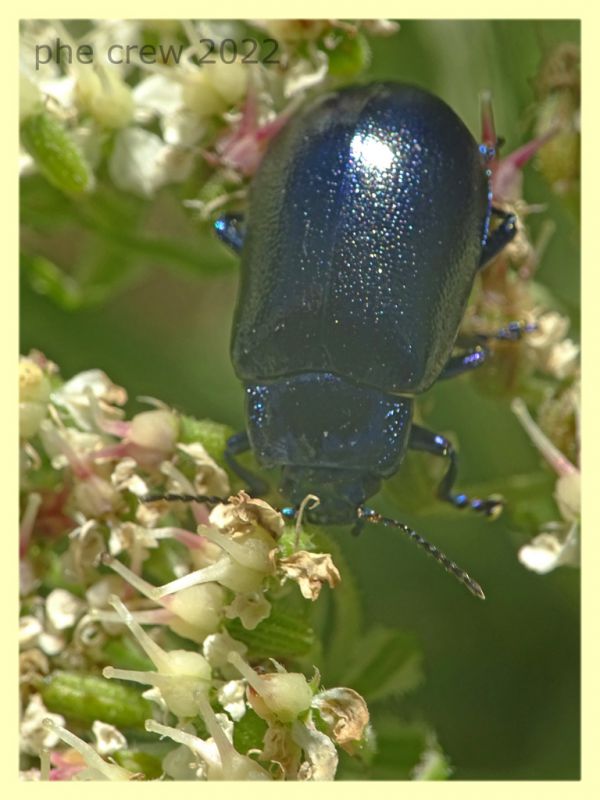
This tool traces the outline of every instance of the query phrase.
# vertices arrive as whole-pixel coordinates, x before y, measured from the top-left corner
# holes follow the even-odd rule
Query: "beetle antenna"
[[[215,505],[226,502],[226,499],[215,496],[211,496],[188,494],[166,493],[158,493],[154,494],[150,493],[139,497],[139,500],[143,503],[147,503],[159,501],[176,502],[176,501],[205,503]]]
[[[404,533],[438,562],[450,573],[456,577],[473,595],[485,600],[485,595],[480,585],[461,568],[434,545],[429,542],[414,530],[405,524],[393,519],[385,517],[373,510],[360,506],[357,511],[359,521],[365,521],[374,524],[379,524],[400,529]]]

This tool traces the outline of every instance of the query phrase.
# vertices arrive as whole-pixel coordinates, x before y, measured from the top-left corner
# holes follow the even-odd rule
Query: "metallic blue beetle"
[[[309,517],[316,522],[382,522],[402,528],[479,596],[482,590],[468,575],[407,526],[384,518],[363,504],[400,465],[408,447],[449,458],[449,468],[438,495],[458,507],[469,506],[490,516],[500,508],[499,500],[476,500],[452,493],[457,461],[449,440],[412,423],[414,396],[427,390],[436,380],[456,375],[482,364],[488,352],[482,341],[467,351],[453,354],[460,324],[476,273],[516,235],[516,218],[493,207],[487,164],[493,152],[477,144],[459,117],[442,100],[417,87],[394,83],[376,83],[326,94],[289,121],[273,141],[251,186],[248,217],[224,216],[214,224],[220,237],[241,255],[241,282],[231,345],[233,365],[246,391],[247,432],[231,438],[226,455],[231,466],[252,484],[252,478],[234,457],[250,447],[261,466],[283,468],[282,492],[292,504],[283,512],[292,517],[309,492],[321,500]],[[522,330],[517,324],[497,334],[502,338],[516,338]]]

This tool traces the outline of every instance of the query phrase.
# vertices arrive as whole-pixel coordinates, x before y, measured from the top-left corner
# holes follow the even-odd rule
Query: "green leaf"
[[[177,576],[176,567],[186,562],[188,554],[187,548],[178,541],[171,539],[166,539],[159,542],[158,547],[151,549],[143,564],[144,578],[153,584],[160,585],[174,580]]]
[[[344,684],[351,687],[365,698],[368,703],[390,696],[403,694],[414,689],[422,681],[422,655],[413,636],[397,630],[380,627],[372,629],[361,638],[347,662],[348,666],[343,676]]]
[[[180,422],[180,436],[179,440],[183,443],[189,443],[200,442],[210,456],[221,465],[224,465],[224,453],[228,439],[233,433],[233,429],[226,425],[220,424],[207,419],[198,420],[188,416],[182,416]]]
[[[250,749],[262,749],[264,736],[268,727],[266,722],[255,713],[252,709],[248,709],[242,718],[234,724],[233,741],[234,746],[241,754],[247,754]]]
[[[96,676],[64,671],[57,671],[44,680],[41,690],[41,694],[46,707],[51,711],[84,723],[91,723],[95,720],[100,720],[120,728],[143,728],[145,720],[153,716],[151,703],[141,697],[141,692],[121,682]]]
[[[386,714],[374,720],[374,726],[377,745],[375,756],[361,777],[380,780],[445,780],[451,775],[451,769],[446,757],[440,749],[434,734],[426,725],[419,723],[408,723]],[[343,779],[352,779],[359,765],[345,756],[341,762],[342,772],[338,775]]]
[[[340,676],[344,674],[348,663],[348,654],[352,652],[359,642],[363,624],[363,617],[361,601],[357,584],[337,542],[321,528],[314,528],[313,535],[316,547],[322,552],[330,553],[341,576],[341,583],[332,591],[322,593],[321,597],[329,601],[326,607],[325,602],[321,606],[322,616],[318,638],[323,642],[323,653],[319,662],[325,681],[330,685],[341,685]]]
[[[278,659],[291,658],[299,658],[311,652],[315,644],[314,632],[307,622],[300,617],[282,611],[274,604],[270,616],[261,622],[252,630],[245,629],[238,618],[226,622],[226,627],[230,635],[235,639],[247,645],[251,658],[274,658]]]
[[[53,262],[42,256],[32,256],[22,253],[21,258],[21,264],[27,275],[33,289],[39,294],[47,297],[54,301],[57,305],[66,310],[72,310],[82,306],[83,296],[82,288],[77,281],[65,273]]]

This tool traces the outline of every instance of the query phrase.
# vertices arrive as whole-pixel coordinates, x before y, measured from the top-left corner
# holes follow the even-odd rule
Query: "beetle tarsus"
[[[516,214],[492,207],[492,216],[498,217],[502,220],[499,225],[491,231],[482,249],[479,266],[480,269],[488,265],[515,237],[518,230]]]
[[[500,329],[494,333],[485,337],[486,340],[491,339],[509,341],[519,341],[525,334],[534,332],[538,327],[536,323],[529,323],[525,321],[513,321],[503,328]]]
[[[219,238],[235,253],[239,253],[243,246],[244,240],[243,217],[241,214],[224,214],[217,219],[214,223],[214,228]]]

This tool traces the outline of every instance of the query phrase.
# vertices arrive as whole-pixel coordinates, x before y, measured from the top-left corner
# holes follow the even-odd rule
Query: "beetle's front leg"
[[[228,439],[224,453],[225,460],[233,472],[246,482],[248,488],[248,492],[251,496],[256,497],[266,494],[269,488],[266,482],[244,467],[238,462],[235,456],[250,450],[250,443],[246,431],[235,434]]]
[[[435,455],[444,457],[449,459],[449,465],[445,475],[438,488],[438,498],[450,503],[456,508],[460,509],[468,507],[489,517],[493,518],[499,515],[503,507],[503,500],[498,497],[490,497],[484,500],[477,498],[470,498],[465,494],[455,494],[452,490],[456,481],[458,468],[457,455],[450,441],[444,437],[418,425],[412,425],[409,441],[409,448],[415,450],[429,453]]]
[[[530,333],[536,329],[535,323],[530,323],[515,321],[491,334],[485,334],[475,335],[462,340],[462,344],[466,345],[468,340],[478,342],[474,346],[449,358],[439,377],[440,380],[452,378],[477,368],[486,362],[491,355],[490,350],[485,344],[491,340],[516,342],[520,340],[524,334]]]
[[[239,214],[224,214],[217,219],[214,223],[214,227],[218,237],[236,253],[239,253],[243,245],[245,236],[243,215]]]

